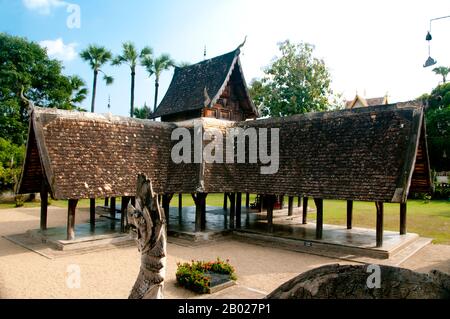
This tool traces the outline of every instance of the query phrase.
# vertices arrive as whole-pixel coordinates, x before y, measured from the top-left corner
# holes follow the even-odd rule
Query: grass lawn
[[[450,201],[439,201],[435,200],[427,202],[422,200],[408,200],[407,223],[407,228],[408,232],[418,233],[421,236],[433,238],[435,243],[446,244],[450,244]],[[353,223],[354,227],[358,227],[375,228],[376,222],[376,215],[375,204],[370,202],[355,202],[353,212]],[[346,202],[335,200],[324,200],[324,224],[346,225]],[[385,204],[384,226],[385,230],[399,231],[399,204]],[[210,194],[207,198],[207,206],[223,206],[223,194]],[[192,198],[188,193],[183,196],[183,206],[194,206]],[[58,207],[67,207],[67,201],[52,201],[51,205]],[[89,200],[79,200],[78,207],[85,208],[89,207]],[[0,209],[15,208],[14,203],[0,204]],[[170,206],[178,206],[178,196],[174,196]],[[25,207],[39,207],[39,202],[33,203],[25,203]],[[315,221],[315,213],[309,213],[308,218]],[[309,204],[310,208],[315,208],[314,201],[310,199]],[[104,200],[100,199],[96,201],[97,205],[103,205]],[[255,195],[251,195],[251,202],[254,201]],[[117,198],[116,203],[120,205],[120,198]],[[245,195],[243,194],[243,204],[245,206]],[[296,206],[297,200],[294,201]]]

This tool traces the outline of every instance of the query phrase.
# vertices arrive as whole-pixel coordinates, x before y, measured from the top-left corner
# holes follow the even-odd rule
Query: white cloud
[[[31,10],[36,11],[41,14],[46,15],[50,14],[53,8],[61,7],[67,5],[67,3],[63,1],[59,0],[23,0],[23,3],[27,9]]]
[[[59,38],[55,40],[46,40],[39,43],[41,47],[46,48],[48,55],[59,60],[66,61],[70,61],[76,58],[77,54],[76,49],[77,43],[72,43],[64,44],[63,39]]]

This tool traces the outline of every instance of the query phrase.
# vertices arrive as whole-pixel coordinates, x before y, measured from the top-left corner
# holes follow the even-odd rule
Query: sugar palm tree
[[[435,68],[434,67],[433,72],[435,72],[435,74],[440,75],[443,77],[443,82],[445,85],[446,81],[446,78],[449,73],[450,73],[450,68],[448,67],[440,66]]]
[[[139,54],[134,44],[130,42],[125,42],[122,46],[123,50],[121,55],[119,55],[112,60],[112,64],[116,66],[123,64],[127,64],[130,68],[131,74],[131,86],[130,109],[130,117],[134,117],[134,101],[135,81],[136,67],[138,63],[139,59],[150,58],[153,52],[150,47],[144,47]]]
[[[81,52],[80,56],[84,61],[88,62],[90,66],[94,73],[93,84],[92,96],[91,107],[91,112],[94,112],[95,106],[96,90],[98,73],[100,72],[104,75],[104,79],[107,85],[113,84],[113,78],[105,74],[100,68],[107,63],[112,57],[112,53],[104,47],[93,45],[89,45],[88,48]]]
[[[77,75],[74,75],[69,77],[70,82],[72,89],[72,95],[70,99],[70,103],[69,108],[81,111],[86,111],[79,106],[86,98],[89,91],[87,90],[85,81]]]
[[[155,75],[155,90],[154,107],[153,112],[156,110],[158,97],[158,93],[160,76],[162,72],[169,69],[175,65],[174,61],[170,57],[168,54],[163,54],[157,58],[153,58],[149,56],[142,59],[142,64],[146,69],[149,74],[149,77]]]

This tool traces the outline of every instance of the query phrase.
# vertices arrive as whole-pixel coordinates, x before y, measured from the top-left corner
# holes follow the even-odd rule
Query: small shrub
[[[228,259],[226,262],[221,260],[219,257],[215,262],[194,261],[193,259],[191,263],[177,263],[178,269],[177,267],[176,277],[178,284],[197,293],[209,293],[211,286],[211,274],[213,273],[225,275],[228,275],[231,280],[236,280],[235,270],[233,266],[230,265]]]

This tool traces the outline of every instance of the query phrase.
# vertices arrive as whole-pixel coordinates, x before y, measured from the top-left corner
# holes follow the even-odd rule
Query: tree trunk
[[[93,88],[92,93],[91,110],[92,113],[94,113],[95,107],[96,89],[97,83],[98,71],[96,70],[94,70]]]
[[[166,220],[163,210],[158,200],[158,195],[153,192],[152,183],[146,176],[142,174],[138,176],[135,208],[129,203],[127,211],[129,225],[132,232],[139,235],[136,239],[141,256],[141,264],[139,274],[130,294],[129,299],[162,299],[166,267],[166,247],[167,243]]]
[[[135,82],[135,70],[133,69],[131,73],[131,91],[130,108],[130,117],[134,117],[134,100]]]
[[[155,84],[155,91],[154,106],[153,111],[154,113],[157,107],[158,96],[159,84],[159,79],[160,78],[156,77]]]

